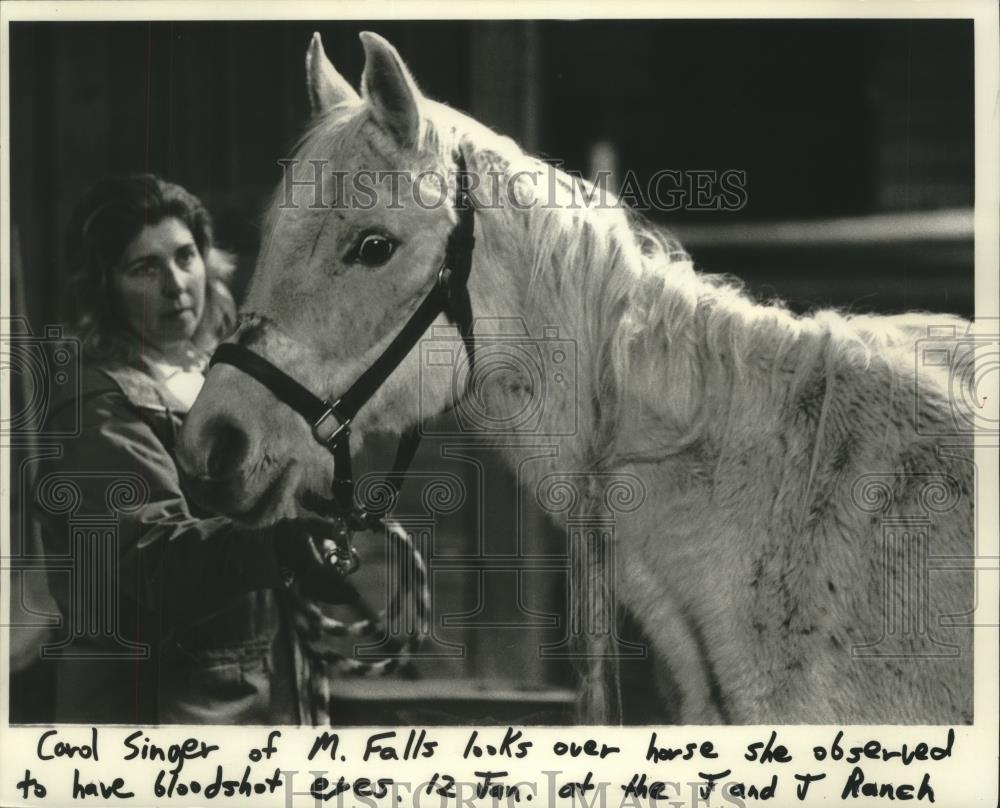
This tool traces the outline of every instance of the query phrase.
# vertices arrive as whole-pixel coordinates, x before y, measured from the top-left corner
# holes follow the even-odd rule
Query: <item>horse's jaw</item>
[[[299,509],[296,504],[301,468],[297,463],[291,461],[270,485],[263,490],[247,510],[233,514],[232,518],[240,523],[257,527],[262,527],[272,525],[284,519],[296,518],[299,514]]]

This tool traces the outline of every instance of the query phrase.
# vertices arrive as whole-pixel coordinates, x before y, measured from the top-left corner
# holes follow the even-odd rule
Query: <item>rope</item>
[[[372,678],[390,675],[406,666],[429,632],[430,602],[427,568],[419,552],[405,529],[392,519],[384,523],[388,537],[398,548],[398,586],[386,612],[353,622],[342,622],[325,614],[319,606],[296,591],[292,593],[293,624],[308,663],[310,688],[310,701],[315,723],[323,725],[331,725],[330,705],[331,680],[345,676]],[[383,637],[392,640],[388,630],[401,624],[408,605],[412,607],[413,626],[396,650],[373,660],[361,660],[321,645],[332,638],[355,637]]]

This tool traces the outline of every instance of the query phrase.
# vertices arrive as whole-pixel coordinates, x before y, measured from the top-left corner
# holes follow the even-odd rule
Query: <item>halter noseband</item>
[[[368,528],[381,521],[394,504],[397,496],[389,497],[386,506],[378,512],[366,512],[354,503],[354,486],[349,439],[351,422],[418,342],[439,314],[444,313],[457,326],[466,349],[471,374],[474,355],[472,311],[467,285],[471,270],[475,223],[474,210],[468,188],[468,175],[464,157],[459,149],[456,156],[457,178],[456,203],[458,222],[448,236],[445,253],[433,287],[386,349],[339,398],[321,399],[268,360],[245,347],[234,343],[222,343],[215,352],[209,364],[225,363],[235,367],[267,387],[277,398],[297,412],[310,424],[314,438],[333,454],[335,463],[333,497],[336,513],[352,530]],[[388,483],[396,495],[420,442],[420,429],[416,424],[402,435]]]

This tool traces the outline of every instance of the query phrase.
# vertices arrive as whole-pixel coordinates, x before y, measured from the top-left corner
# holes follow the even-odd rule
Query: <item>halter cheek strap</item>
[[[471,301],[467,286],[471,268],[474,245],[474,210],[468,190],[468,176],[464,157],[459,150],[456,157],[457,175],[456,209],[460,219],[449,235],[444,256],[433,287],[386,349],[339,398],[321,399],[271,362],[242,345],[224,342],[216,350],[209,364],[225,363],[235,367],[263,384],[281,401],[297,412],[310,424],[314,438],[334,454],[335,468],[332,494],[337,514],[353,529],[368,528],[382,519],[395,502],[395,496],[388,499],[387,506],[378,513],[364,512],[354,503],[354,485],[349,439],[351,422],[418,342],[439,314],[443,313],[457,325],[466,349],[471,375],[475,350]],[[420,427],[414,426],[402,435],[388,483],[396,494],[420,443]]]

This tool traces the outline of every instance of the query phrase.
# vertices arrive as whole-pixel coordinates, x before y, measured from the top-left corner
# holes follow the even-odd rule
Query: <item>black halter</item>
[[[396,495],[387,499],[387,505],[378,512],[365,511],[354,502],[354,484],[349,439],[351,422],[418,342],[439,314],[444,313],[457,325],[465,346],[471,373],[474,354],[472,311],[467,285],[471,269],[474,241],[474,210],[468,190],[468,175],[464,157],[459,150],[456,156],[457,176],[456,207],[458,222],[449,235],[444,256],[434,286],[387,348],[339,398],[321,399],[272,363],[245,347],[234,343],[220,344],[209,364],[225,363],[234,366],[267,387],[277,398],[300,414],[311,426],[314,438],[332,452],[335,462],[333,497],[336,516],[344,520],[350,530],[367,529],[380,522],[395,503]],[[392,471],[387,481],[395,495],[420,443],[420,427],[414,426],[401,437]]]

